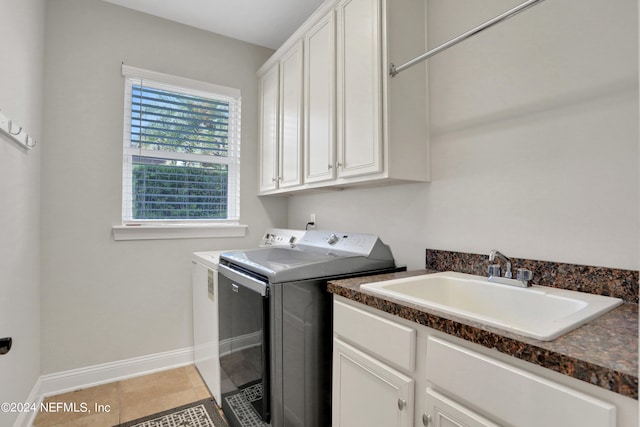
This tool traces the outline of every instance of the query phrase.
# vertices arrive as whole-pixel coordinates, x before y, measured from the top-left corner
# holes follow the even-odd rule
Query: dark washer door
[[[269,367],[268,296],[246,286],[236,277],[231,279],[223,274],[219,274],[219,322],[220,352],[222,408],[233,426],[240,426],[234,414],[243,412],[247,404],[251,404],[263,421],[269,422]]]

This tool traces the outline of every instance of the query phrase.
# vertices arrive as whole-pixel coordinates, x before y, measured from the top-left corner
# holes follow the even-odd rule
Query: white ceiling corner
[[[233,38],[269,48],[276,49],[319,7],[323,0],[167,0],[103,0],[114,4]]]

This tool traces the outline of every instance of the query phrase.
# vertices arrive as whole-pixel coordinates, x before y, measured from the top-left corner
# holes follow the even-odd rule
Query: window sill
[[[121,225],[112,227],[113,237],[115,241],[132,240],[149,240],[172,239],[214,238],[229,237],[244,237],[246,234],[247,225],[232,223],[224,223],[222,224],[157,224]]]

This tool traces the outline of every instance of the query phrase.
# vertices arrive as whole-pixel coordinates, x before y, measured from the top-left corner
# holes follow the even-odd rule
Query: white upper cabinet
[[[279,149],[285,151],[279,155],[278,169],[273,185],[265,185],[266,173],[261,172],[260,194],[274,194],[326,187],[341,187],[390,181],[404,182],[429,180],[428,115],[426,64],[422,63],[393,78],[389,74],[390,63],[400,64],[427,50],[425,2],[412,0],[327,0],[258,71],[259,78],[265,78],[276,63],[280,66],[280,129],[287,136],[280,139]],[[293,75],[293,51],[304,51],[301,76],[303,91],[301,108],[295,109],[293,85],[298,87]],[[271,137],[262,124],[272,122],[271,109],[263,107],[268,101],[261,99],[261,143],[268,144]],[[270,150],[262,148],[261,165],[271,164]],[[301,135],[302,144],[297,151],[292,148],[296,139],[294,135]],[[304,126],[292,119],[296,111],[304,118]],[[270,95],[262,83],[260,96]],[[304,160],[295,168],[293,158]]]
[[[277,64],[266,71],[259,79],[259,94],[260,112],[259,133],[260,139],[259,180],[259,190],[263,192],[277,189],[278,163],[278,152],[277,147],[278,143],[279,111],[279,64]]]
[[[302,139],[303,65],[302,42],[292,47],[273,65],[259,74],[260,129],[260,160],[259,189],[261,193],[298,186],[302,183]]]
[[[279,149],[279,165],[278,188],[285,188],[300,185],[302,181],[302,114],[303,92],[303,62],[302,41],[288,51],[280,61],[280,118]]]
[[[381,137],[382,133],[382,108],[381,49],[382,45],[380,19],[380,0],[347,0],[339,3],[337,10],[338,24],[337,69],[338,165],[338,173],[340,177],[347,177],[382,172],[383,141]]]
[[[331,180],[335,179],[335,13],[329,12],[304,36],[305,78],[304,108],[305,124],[305,183],[313,183]]]

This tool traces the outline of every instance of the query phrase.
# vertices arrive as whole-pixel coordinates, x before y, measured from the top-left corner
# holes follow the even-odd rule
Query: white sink
[[[500,328],[521,335],[545,341],[552,340],[569,331],[576,328],[621,304],[621,299],[579,292],[539,286],[524,288],[489,282],[486,277],[454,272],[437,273],[361,285],[361,288],[377,295],[390,297],[428,309],[432,309],[483,324]]]

